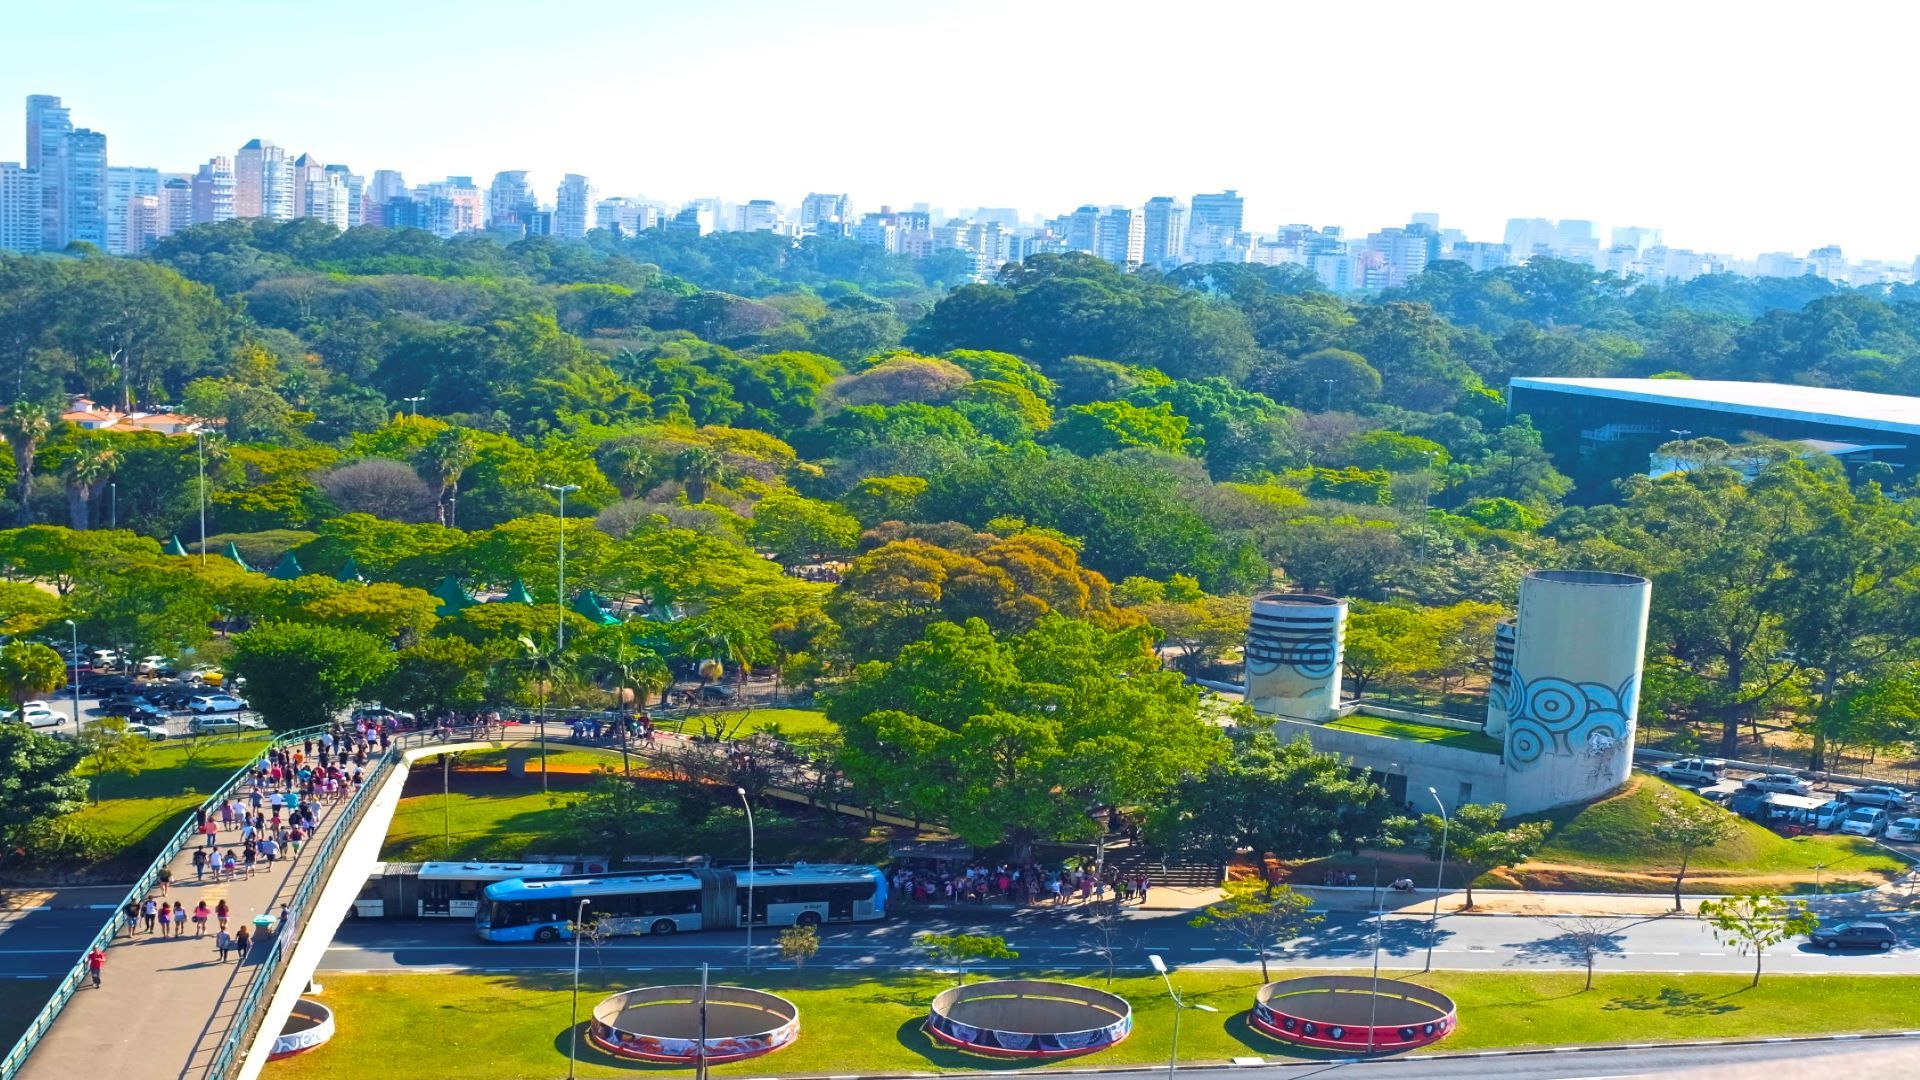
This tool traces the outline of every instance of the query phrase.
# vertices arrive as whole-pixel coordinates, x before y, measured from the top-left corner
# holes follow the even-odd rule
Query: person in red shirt
[[[95,947],[88,954],[85,960],[86,967],[90,975],[92,983],[95,988],[100,988],[102,983],[102,972],[106,955],[102,949]]]

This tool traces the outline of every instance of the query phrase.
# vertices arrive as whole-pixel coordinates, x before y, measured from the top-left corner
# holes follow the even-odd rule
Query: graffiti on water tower
[[[1616,688],[1594,682],[1577,682],[1549,676],[1528,680],[1516,671],[1509,687],[1492,689],[1508,716],[1506,758],[1515,769],[1528,769],[1547,756],[1605,758],[1630,738],[1637,701],[1638,676],[1630,677]]]

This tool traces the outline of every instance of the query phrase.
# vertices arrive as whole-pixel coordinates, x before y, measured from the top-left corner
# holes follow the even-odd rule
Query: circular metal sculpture
[[[589,1042],[618,1057],[689,1065],[699,1061],[701,987],[696,984],[647,987],[612,995],[595,1006],[588,1033]],[[712,985],[706,988],[706,1062],[720,1063],[758,1056],[784,1047],[797,1039],[800,1014],[790,1001],[768,992],[734,986]]]
[[[276,1037],[270,1052],[269,1060],[278,1060],[311,1050],[330,1040],[336,1031],[332,1009],[319,1002],[303,998],[296,1002],[280,1034]]]
[[[1397,1051],[1422,1046],[1442,1039],[1456,1028],[1455,1004],[1445,993],[1397,980],[1379,980],[1376,1000],[1374,979],[1356,976],[1319,976],[1273,982],[1260,987],[1248,1022],[1257,1030],[1283,1042],[1323,1049]]]
[[[958,1049],[992,1056],[1050,1058],[1091,1053],[1120,1042],[1130,1034],[1132,1022],[1130,1004],[1116,995],[1068,983],[1037,980],[998,980],[950,988],[933,998],[927,1028],[934,1037]]]

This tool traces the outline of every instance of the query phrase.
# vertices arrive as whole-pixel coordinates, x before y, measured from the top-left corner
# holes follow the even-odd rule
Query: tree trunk
[[[76,484],[69,484],[67,491],[68,509],[71,529],[82,531],[90,528],[90,491],[86,485]]]
[[[1683,858],[1674,882],[1674,911],[1678,912],[1683,910],[1682,895],[1682,886],[1690,861],[1691,850],[1683,852]]]
[[[1592,986],[1594,967],[1594,952],[1588,951],[1586,958],[1586,970],[1585,989],[1590,990]]]
[[[1749,987],[1757,987],[1761,977],[1761,967],[1764,954],[1762,948],[1756,947],[1755,952],[1756,964],[1753,979]]]
[[[1831,713],[1836,679],[1830,671],[1823,674],[1816,711],[1811,754],[1811,768],[1816,771],[1824,769],[1826,764],[1828,740],[1826,727]]]
[[[1270,981],[1267,952],[1263,949],[1257,950],[1261,971],[1263,984]]]

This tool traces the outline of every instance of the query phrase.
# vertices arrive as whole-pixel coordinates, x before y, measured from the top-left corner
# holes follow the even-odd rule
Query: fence
[[[111,943],[117,923],[128,905],[143,900],[156,883],[160,874],[195,836],[193,820],[189,818],[180,827],[109,917],[101,930],[81,952],[68,972],[57,985],[51,998],[0,1063],[0,1080],[12,1080],[83,982],[82,960],[93,948],[105,949]],[[252,766],[252,760],[235,772],[203,805],[212,804],[227,797],[247,775]],[[322,725],[282,734],[270,742],[272,747],[284,746],[317,736],[327,729]]]

